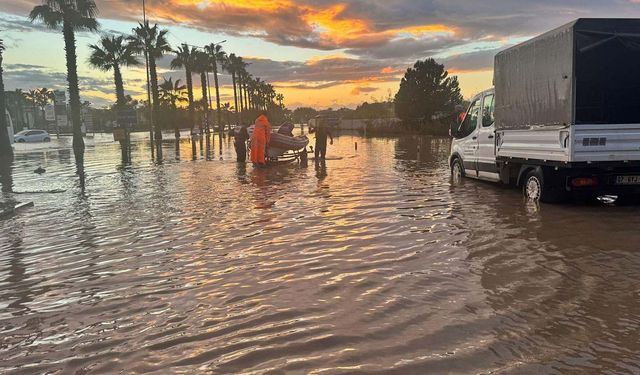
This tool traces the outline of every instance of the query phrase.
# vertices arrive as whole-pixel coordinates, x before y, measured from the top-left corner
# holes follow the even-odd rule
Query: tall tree
[[[163,83],[159,87],[161,95],[161,99],[171,110],[171,119],[175,126],[175,135],[176,139],[180,139],[180,131],[179,124],[177,120],[177,108],[178,104],[188,102],[188,100],[185,96],[186,86],[181,84],[181,80],[177,79],[174,83],[171,76],[168,81],[165,77]]]
[[[159,28],[156,23],[152,28],[147,20],[144,24],[139,22],[139,26],[133,29],[133,35],[129,37],[133,47],[137,52],[145,54],[148,60],[149,66],[149,74],[151,87],[152,103],[153,118],[157,120],[159,113],[160,105],[157,70],[157,60],[161,58],[166,53],[171,52],[171,47],[167,40],[167,36],[168,30]],[[162,139],[162,130],[159,125],[155,127],[155,138],[158,145]]]
[[[34,125],[37,127],[38,124],[42,125],[44,121],[44,111],[45,107],[49,102],[53,100],[53,91],[46,88],[41,88],[37,89],[32,89],[27,92],[22,94],[26,100],[32,104],[33,112]],[[39,122],[40,119],[43,122]]]
[[[77,162],[83,160],[84,150],[84,143],[82,133],[80,92],[77,71],[77,60],[75,40],[75,32],[84,30],[93,31],[97,30],[98,24],[96,19],[97,7],[93,0],[44,0],[43,4],[34,7],[28,16],[32,22],[38,20],[51,29],[58,29],[62,28],[65,44],[69,98],[69,102],[71,109],[71,119],[73,126],[73,144],[74,154]]]
[[[436,112],[452,112],[456,105],[462,103],[462,97],[457,78],[449,76],[443,65],[439,64],[433,59],[428,59],[423,61],[417,61],[412,68],[408,68],[401,81],[399,90],[395,97],[395,111],[397,116],[404,121],[429,121]]]
[[[243,82],[242,80],[244,87],[244,97],[245,109],[250,109],[249,104],[249,92],[248,94],[249,86],[249,82],[251,81],[252,77],[245,69],[243,72]]]
[[[10,140],[7,128],[9,124],[7,124],[6,109],[6,102],[3,79],[3,57],[5,49],[3,40],[0,38],[0,158],[6,159],[13,157],[13,149],[11,145],[12,140]]]
[[[232,80],[235,104],[234,108],[236,116],[236,124],[239,125],[241,121],[239,114],[238,107],[238,97],[236,83],[236,76],[238,64],[238,57],[234,53],[230,53],[225,60],[224,67],[225,70],[232,75]]]
[[[202,51],[196,50],[195,52],[193,72],[200,75],[202,96],[201,94],[201,107],[203,108],[206,120],[207,120],[207,131],[209,131],[209,115],[210,111],[208,99],[208,92],[207,75],[210,69],[210,59],[207,53]],[[200,122],[200,130],[202,134],[202,122]]]
[[[222,46],[219,44],[214,44],[212,43],[204,47],[205,51],[210,57],[210,62],[214,77],[215,92],[216,96],[217,120],[219,128],[222,132],[221,110],[219,89],[218,72],[218,68],[219,64],[223,64],[226,59],[226,53],[222,50]]]
[[[176,56],[171,62],[171,69],[184,68],[186,76],[188,100],[189,100],[189,114],[191,131],[193,134],[194,126],[195,114],[193,90],[192,74],[196,65],[197,50],[195,48],[191,48],[186,43],[177,48],[174,52]]]
[[[38,96],[39,94],[37,89],[29,89],[27,92],[23,93],[24,98],[30,103],[31,103],[33,118],[33,126],[37,128],[37,110]],[[27,119],[28,121],[28,116]]]
[[[113,70],[116,93],[116,104],[120,107],[126,103],[123,81],[121,71],[121,67],[128,66],[135,66],[141,63],[135,58],[136,50],[131,42],[127,42],[123,36],[105,36],[101,38],[99,45],[91,45],[89,46],[92,51],[89,60],[89,64],[95,68],[104,71],[108,71]]]
[[[244,79],[246,75],[246,68],[249,64],[245,62],[242,57],[238,56],[235,61],[235,65],[236,65],[235,69],[238,88],[239,101],[241,114],[242,119],[242,113],[246,108],[244,104]]]
[[[41,112],[44,112],[47,105],[54,100],[54,91],[46,88],[41,88],[39,89],[38,90],[38,96],[37,101],[40,108]]]

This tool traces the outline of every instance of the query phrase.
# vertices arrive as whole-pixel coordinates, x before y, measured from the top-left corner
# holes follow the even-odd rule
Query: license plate
[[[617,176],[616,179],[616,184],[619,185],[640,185],[640,176]]]

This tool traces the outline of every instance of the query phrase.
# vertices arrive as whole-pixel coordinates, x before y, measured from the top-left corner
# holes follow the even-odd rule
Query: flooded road
[[[231,143],[225,139],[221,153],[217,137],[211,149],[191,160],[191,143],[182,141],[178,158],[172,139],[165,143],[163,164],[151,163],[149,146],[138,136],[130,166],[121,164],[119,146],[100,136],[87,141],[83,185],[76,174],[73,155],[64,140],[45,145],[19,145],[12,173],[2,172],[3,200],[33,201],[35,206],[0,220],[0,374],[104,373],[323,374],[640,373],[640,250],[640,208],[593,205],[531,206],[524,203],[518,191],[471,180],[452,187],[447,166],[449,140],[438,138],[369,139],[348,135],[339,137],[328,153],[334,158],[322,166],[287,165],[261,170],[235,164]],[[41,175],[32,173],[40,165],[48,171]]]

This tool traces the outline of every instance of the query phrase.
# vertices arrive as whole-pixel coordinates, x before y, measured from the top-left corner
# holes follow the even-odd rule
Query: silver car
[[[28,130],[23,130],[15,134],[14,138],[14,142],[19,143],[46,142],[50,142],[50,136],[48,132],[43,130],[27,129]]]

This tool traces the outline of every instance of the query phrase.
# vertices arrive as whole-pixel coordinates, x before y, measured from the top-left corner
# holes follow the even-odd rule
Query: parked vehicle
[[[43,130],[27,129],[28,130],[23,130],[15,134],[14,138],[14,142],[19,143],[44,142],[50,142],[50,137],[49,133]]]
[[[620,201],[635,199],[640,193],[640,72],[637,63],[640,59],[640,19],[580,19],[499,53],[495,56],[494,77],[495,89],[486,90],[472,99],[463,121],[451,128],[453,138],[450,159],[451,170],[455,178],[466,176],[522,187],[524,195],[533,200],[560,202],[574,194],[590,199],[605,194],[617,195]]]

